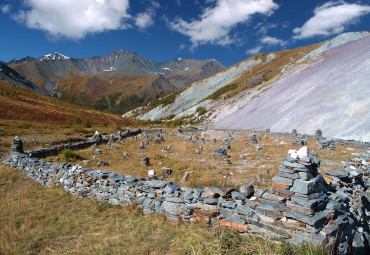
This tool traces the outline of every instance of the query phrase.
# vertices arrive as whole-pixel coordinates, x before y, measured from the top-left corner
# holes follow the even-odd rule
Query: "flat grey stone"
[[[220,212],[220,216],[224,218],[226,218],[228,215],[233,213],[233,210],[232,210],[225,208],[221,208],[219,212]]]
[[[279,212],[274,209],[273,207],[264,205],[259,205],[254,209],[260,214],[269,217],[273,219],[280,219],[282,216]]]
[[[274,194],[269,192],[265,192],[262,196],[263,199],[272,200],[272,201],[281,202],[279,203],[285,202],[286,198],[282,196]]]
[[[225,219],[225,220],[234,222],[240,224],[245,224],[245,220],[244,220],[237,216],[233,214],[228,214],[226,218]]]
[[[348,172],[340,171],[337,170],[333,171],[324,173],[330,176],[334,176],[340,178],[344,178],[348,177]]]
[[[176,191],[180,190],[181,187],[179,185],[173,184],[169,184],[164,188],[164,192],[168,193],[172,193]]]
[[[279,177],[282,177],[292,179],[299,179],[300,177],[301,176],[297,173],[290,173],[282,171],[279,171],[278,174]]]
[[[152,204],[154,207],[154,200],[152,199],[146,199],[144,200],[142,205],[145,207],[151,207]]]
[[[315,199],[308,200],[299,198],[295,196],[291,197],[291,200],[297,204],[307,208],[311,208],[314,209],[318,202],[319,203],[321,201],[328,200],[328,198],[326,194],[322,194],[321,196]]]
[[[292,211],[288,212],[285,212],[284,215],[289,218],[293,218],[297,220],[308,224],[312,226],[317,224],[326,219],[325,214],[322,212],[317,212],[312,216],[306,216],[296,212]]]
[[[218,199],[216,198],[204,198],[204,203],[206,204],[213,205],[217,205],[218,203]]]
[[[178,203],[174,203],[166,201],[165,200],[162,204],[165,211],[173,215],[178,215],[182,214],[182,213],[184,206],[183,204]]]
[[[233,201],[223,201],[220,205],[223,207],[233,209],[237,206],[237,203]]]
[[[246,205],[238,205],[236,208],[236,212],[238,212],[238,213],[249,217],[253,217],[254,213],[252,209]]]
[[[313,178],[313,175],[310,173],[304,172],[300,172],[298,173],[300,178],[305,181],[307,181]]]
[[[286,178],[278,176],[274,176],[272,179],[272,182],[278,184],[290,186],[293,185],[293,180],[291,179]]]
[[[238,192],[234,191],[231,193],[231,194],[233,198],[235,198],[237,200],[245,200],[246,199],[244,195]]]
[[[149,180],[151,181],[147,181],[146,183],[149,187],[154,188],[163,188],[169,183],[165,181],[155,180]]]
[[[168,197],[164,199],[166,200],[165,201],[169,202],[178,203],[183,203],[183,200],[179,198],[173,197]]]

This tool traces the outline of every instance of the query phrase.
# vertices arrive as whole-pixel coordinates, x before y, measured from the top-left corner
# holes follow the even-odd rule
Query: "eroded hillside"
[[[370,121],[370,116],[366,110],[369,106],[369,58],[369,32],[344,33],[326,42],[286,51],[259,54],[208,78],[193,84],[177,95],[171,100],[164,100],[164,103],[154,108],[150,106],[131,112],[125,116],[135,116],[140,119],[162,119],[175,116],[174,118],[188,118],[206,123],[214,123],[217,127],[234,128],[260,129],[271,128],[272,132],[289,131],[296,128],[306,133],[312,133],[318,128],[322,128],[326,136],[344,138],[370,140],[370,133],[368,128]],[[206,113],[198,110],[205,107]],[[352,122],[356,119],[356,125]]]

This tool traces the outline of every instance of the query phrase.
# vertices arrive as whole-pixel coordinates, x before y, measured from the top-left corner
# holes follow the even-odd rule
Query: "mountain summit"
[[[36,58],[28,56],[24,58],[20,59],[14,58],[16,59],[13,59],[7,63],[8,65],[23,64],[31,62],[35,62],[48,60],[63,59],[68,59],[70,58],[66,56],[57,52],[53,52],[55,53],[45,55],[39,58]]]

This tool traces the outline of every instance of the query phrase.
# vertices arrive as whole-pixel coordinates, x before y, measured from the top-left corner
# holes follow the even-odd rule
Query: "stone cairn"
[[[333,200],[333,204],[338,210],[347,211],[349,225],[342,227],[344,233],[342,236],[343,244],[351,244],[354,251],[359,254],[369,254],[365,247],[370,247],[370,178],[369,180],[370,172],[370,150],[366,150],[361,153],[359,157],[350,160],[342,164],[338,170],[327,172],[327,182],[330,183],[331,188],[328,193]],[[338,227],[338,223],[334,224],[325,231],[333,231]]]
[[[90,142],[96,143],[94,144],[97,145],[103,140],[103,136],[97,131],[95,131],[94,135],[89,139],[89,143]]]
[[[221,147],[222,148],[216,148],[213,154],[213,157],[219,158],[223,158],[227,157],[227,151],[226,149]]]
[[[257,137],[256,134],[253,134],[249,136],[249,141],[252,143],[258,143]]]
[[[320,244],[336,254],[367,254],[370,243],[369,227],[370,167],[370,151],[365,151],[357,158],[351,160],[335,171],[329,172],[325,178],[318,171],[320,163],[316,153],[310,152],[306,146],[297,151],[289,150],[286,158],[281,161],[278,174],[273,179],[271,192],[264,189],[255,189],[250,185],[240,187],[239,192],[232,188],[219,188],[215,187],[195,188],[184,187],[162,180],[150,180],[137,176],[124,176],[111,171],[96,170],[90,171],[79,166],[72,166],[66,162],[61,164],[43,161],[39,158],[29,157],[29,153],[12,152],[3,164],[19,169],[21,173],[26,175],[43,185],[61,187],[75,196],[90,197],[115,205],[128,206],[135,204],[147,214],[163,215],[171,221],[183,220],[192,223],[198,222],[210,224],[214,227],[229,227],[239,232],[262,235],[270,238],[285,239],[290,242],[299,243],[305,241],[315,245]],[[149,160],[144,154],[142,162],[149,164]]]
[[[322,130],[321,129],[317,129],[315,132],[315,137],[320,139],[321,137],[322,139]]]
[[[162,176],[163,178],[167,178],[171,176],[172,176],[173,172],[173,170],[167,167],[163,167],[162,170]]]
[[[107,144],[109,146],[114,147],[115,146],[114,141],[115,143],[115,139],[113,135],[111,135]]]
[[[150,164],[150,159],[145,155],[147,154],[144,154],[141,159],[141,164],[145,166],[149,166]]]
[[[322,140],[319,146],[319,149],[325,149],[332,150],[336,150],[335,141],[336,140],[332,139],[328,138],[329,139]]]
[[[145,149],[145,146],[143,142],[141,142],[139,146],[139,149]]]
[[[292,129],[291,136],[293,137],[297,137],[298,136],[297,131],[296,129]]]
[[[20,139],[17,135],[13,141],[12,139],[11,147],[12,151],[20,153],[24,153],[23,147],[23,143],[21,139]]]

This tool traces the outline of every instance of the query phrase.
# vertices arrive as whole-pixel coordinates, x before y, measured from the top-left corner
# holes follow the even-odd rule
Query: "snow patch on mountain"
[[[55,53],[45,55],[40,58],[39,57],[39,61],[49,60],[62,59],[68,59],[70,58],[66,56],[57,52],[53,52]]]

